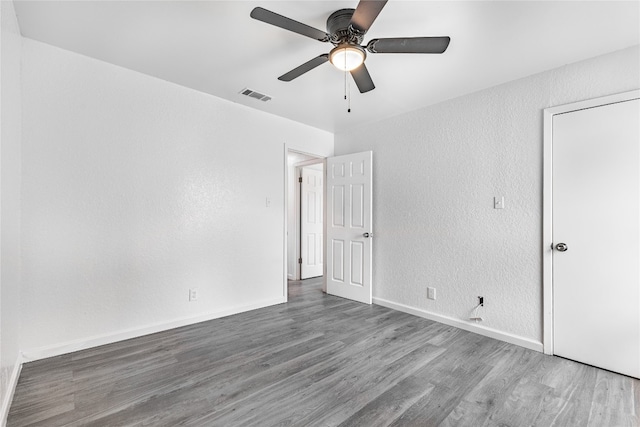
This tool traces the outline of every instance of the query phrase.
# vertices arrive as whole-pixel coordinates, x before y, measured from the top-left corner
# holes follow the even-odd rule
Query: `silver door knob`
[[[372,233],[366,232],[364,234],[363,232],[363,236],[364,238],[368,238],[372,237]]]
[[[555,249],[561,252],[564,252],[568,250],[568,245],[565,243],[557,243],[555,248],[557,248]]]

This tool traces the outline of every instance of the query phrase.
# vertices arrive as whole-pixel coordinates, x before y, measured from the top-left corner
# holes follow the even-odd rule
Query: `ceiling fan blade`
[[[395,38],[373,39],[367,45],[366,49],[372,53],[435,53],[439,54],[444,52],[447,48],[450,42],[450,37],[446,36],[442,37],[426,37],[404,38]]]
[[[355,69],[350,71],[351,74],[360,92],[363,93],[373,90],[375,86],[367,69],[364,63]]]
[[[299,66],[279,77],[278,78],[279,80],[289,82],[307,72],[328,61],[328,54],[322,54]]]
[[[355,29],[363,33],[367,32],[379,14],[386,4],[388,0],[360,0],[352,16],[350,23]]]
[[[286,17],[257,6],[251,11],[250,16],[254,19],[306,36],[323,42],[329,41],[330,37],[326,32],[320,30]]]

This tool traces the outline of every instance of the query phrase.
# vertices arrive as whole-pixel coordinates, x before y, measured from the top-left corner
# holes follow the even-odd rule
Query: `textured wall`
[[[331,134],[86,57],[25,39],[23,73],[23,272],[23,347],[25,351],[98,337],[252,305],[270,303],[283,297],[284,265],[285,143],[291,148],[323,155],[332,155],[333,139]],[[199,288],[199,301],[188,302],[189,288]]]
[[[543,108],[640,88],[639,49],[635,47],[529,77],[335,135],[336,155],[369,150],[374,151],[374,297],[456,319],[468,319],[479,294],[485,297],[483,326],[538,342],[542,340],[542,198]],[[502,210],[493,209],[493,196],[504,196],[506,207]],[[437,288],[437,301],[427,299],[427,286]]]
[[[1,23],[1,74],[0,91],[1,95],[0,174],[1,195],[0,206],[0,387],[0,404],[5,404],[14,370],[19,359],[20,318],[20,180],[21,161],[20,156],[21,119],[20,66],[22,43],[12,2],[1,1],[0,5]],[[2,422],[1,417],[6,414],[0,413],[0,425]]]

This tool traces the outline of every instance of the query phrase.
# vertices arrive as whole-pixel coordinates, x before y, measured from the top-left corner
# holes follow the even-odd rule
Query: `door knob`
[[[557,244],[556,245],[556,250],[561,251],[559,252],[564,252],[568,250],[568,245],[565,243],[559,243]]]
[[[363,236],[364,238],[368,238],[372,237],[372,233],[366,232],[364,234],[363,232]]]

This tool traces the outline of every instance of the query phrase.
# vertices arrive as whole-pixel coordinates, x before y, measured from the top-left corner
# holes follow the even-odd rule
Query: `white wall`
[[[0,286],[0,425],[7,414],[10,398],[14,388],[19,370],[20,308],[20,184],[21,155],[20,150],[21,128],[21,104],[20,81],[21,39],[12,2],[1,1],[0,6],[1,23],[0,72],[0,107],[1,111],[0,130]]]
[[[23,285],[23,350],[30,359],[233,312],[280,302],[284,298],[285,147],[325,156],[333,153],[333,138],[331,134],[83,56],[26,39],[23,46]],[[198,288],[199,300],[188,302],[189,288]]]
[[[374,296],[378,302],[453,323],[465,324],[480,294],[485,297],[484,322],[481,326],[497,331],[497,335],[541,351],[542,329],[542,110],[547,107],[640,88],[640,58],[638,46],[512,82],[413,112],[337,134],[335,138],[336,155],[369,150],[374,151]],[[493,196],[505,196],[505,210],[493,210]],[[427,300],[427,286],[437,288],[437,300]]]

